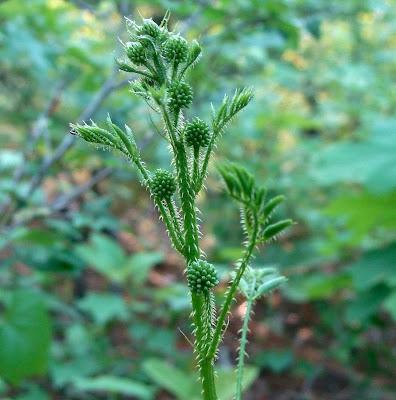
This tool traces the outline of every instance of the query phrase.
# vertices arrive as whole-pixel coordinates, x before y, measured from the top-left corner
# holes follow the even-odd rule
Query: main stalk
[[[179,177],[179,186],[181,202],[181,206],[183,213],[183,221],[185,240],[184,256],[187,265],[199,259],[200,255],[198,227],[197,217],[195,203],[195,193],[192,180],[190,180],[187,161],[187,157],[183,143],[179,142],[177,146],[177,150],[175,154],[176,167]],[[207,300],[204,295],[191,292],[193,322],[195,326],[195,351],[198,356],[198,360],[203,399],[206,400],[217,400],[218,398],[216,393],[214,371],[213,359],[207,358],[206,354],[209,343],[205,343],[205,338],[209,337],[208,333],[211,327],[206,324],[207,319],[203,318],[203,314],[207,308],[205,303]]]

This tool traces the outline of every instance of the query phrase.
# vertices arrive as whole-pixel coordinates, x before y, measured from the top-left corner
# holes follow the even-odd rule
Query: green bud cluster
[[[189,50],[187,41],[183,37],[179,36],[172,36],[167,40],[166,40],[164,44],[162,49],[162,53],[165,59],[169,62],[174,62],[175,64],[179,64],[187,60]]]
[[[134,64],[139,65],[143,65],[146,61],[146,51],[144,47],[141,43],[135,42],[128,42],[126,46],[126,52],[128,57]]]
[[[169,110],[177,114],[184,108],[191,104],[193,95],[191,87],[184,81],[185,75],[199,60],[201,53],[201,47],[197,41],[189,42],[179,34],[168,29],[169,13],[166,13],[161,23],[157,23],[151,19],[143,19],[141,25],[127,19],[128,30],[131,40],[125,44],[126,57],[116,60],[120,70],[139,75],[139,78],[131,83],[133,92],[151,103],[153,110],[168,104]]]
[[[195,148],[206,147],[208,146],[211,138],[210,131],[208,124],[199,118],[197,117],[190,122],[186,125],[185,132],[185,138],[187,145]]]
[[[176,184],[174,176],[169,172],[165,170],[161,169],[157,169],[154,173],[150,183],[150,187],[153,195],[158,199],[163,200],[170,199],[176,190]]]
[[[161,34],[162,32],[160,27],[151,19],[144,19],[142,25],[138,27],[137,28],[137,34],[140,35],[145,35],[149,36],[153,38],[158,38]]]
[[[217,273],[214,266],[206,261],[202,260],[198,260],[188,265],[187,270],[187,275],[188,285],[193,292],[198,293],[203,293],[208,292],[212,288],[219,284]]]
[[[168,97],[168,104],[171,110],[178,111],[183,108],[188,107],[192,102],[193,97],[193,93],[192,89],[190,85],[183,81],[177,81],[172,83],[169,87],[167,91]]]

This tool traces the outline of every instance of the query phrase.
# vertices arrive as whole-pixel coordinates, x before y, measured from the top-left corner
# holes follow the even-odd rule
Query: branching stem
[[[194,147],[193,150],[194,154],[193,165],[193,175],[192,179],[195,190],[195,192],[197,195],[199,191],[198,187],[199,171],[199,147]]]
[[[182,254],[184,255],[187,265],[200,257],[198,226],[195,203],[195,192],[192,179],[190,179],[186,150],[182,141],[178,140],[176,135],[178,118],[175,119],[175,125],[171,124],[171,119],[166,108],[162,105],[161,109],[166,126],[174,146],[174,157],[178,178],[178,185],[183,217],[184,239],[184,246]],[[206,323],[203,317],[203,312],[207,306],[205,297],[192,292],[191,297],[193,312],[193,321],[195,326],[196,346],[196,350],[198,354],[198,360],[204,400],[217,400],[214,378],[214,371],[213,360],[209,359],[205,357],[206,347],[203,346],[207,331],[213,327]]]
[[[222,306],[217,322],[216,327],[211,345],[206,356],[210,359],[214,359],[219,345],[224,333],[224,326],[227,316],[230,311],[231,305],[241,279],[249,263],[253,253],[256,243],[258,232],[258,223],[257,216],[254,214],[253,230],[247,247],[244,254],[231,285],[226,293],[226,297]]]
[[[181,231],[180,224],[180,219],[177,211],[176,210],[174,202],[169,198],[166,201],[167,207],[169,211],[171,219],[173,223],[176,233],[176,234],[180,240],[181,240],[183,236]]]
[[[198,193],[202,188],[207,172],[209,162],[215,142],[217,138],[218,132],[215,131],[214,130],[210,141],[205,154],[200,173],[199,174],[199,178],[197,179],[196,188],[196,192]]]
[[[198,192],[202,189],[204,180],[205,180],[210,159],[220,133],[224,127],[225,123],[221,124],[221,125],[213,127],[213,131],[212,134],[211,139],[207,148],[206,151],[199,176],[199,178],[196,187],[197,192]]]
[[[253,298],[247,298],[247,304],[241,332],[240,344],[238,358],[237,374],[236,389],[236,400],[242,400],[242,387],[243,377],[244,365],[246,350],[247,339],[247,335],[249,331],[249,323],[252,311],[254,300]],[[256,285],[254,281],[253,286]]]
[[[176,250],[183,254],[183,244],[181,241],[182,236],[179,235],[172,220],[169,216],[166,210],[166,209],[161,201],[155,200],[155,202],[159,210],[161,216],[167,228],[172,243]]]

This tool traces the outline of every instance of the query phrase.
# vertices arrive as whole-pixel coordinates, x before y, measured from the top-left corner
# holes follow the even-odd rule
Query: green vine
[[[254,268],[248,267],[244,275],[239,284],[239,290],[246,299],[246,309],[241,330],[240,343],[238,354],[236,389],[236,400],[242,400],[242,387],[247,343],[248,341],[247,337],[249,332],[249,324],[253,311],[253,307],[258,298],[268,294],[286,281],[286,278],[278,274],[278,271],[274,268]]]
[[[154,203],[167,229],[172,246],[185,258],[188,281],[191,294],[193,332],[195,337],[194,346],[204,400],[217,400],[214,367],[218,348],[224,335],[226,321],[238,288],[251,261],[255,249],[258,245],[273,239],[286,228],[292,224],[291,219],[270,223],[270,219],[274,210],[284,199],[280,195],[267,201],[265,188],[256,184],[253,176],[240,166],[229,164],[221,166],[219,170],[230,196],[239,203],[243,217],[241,222],[246,236],[245,250],[227,290],[217,318],[213,292],[218,282],[215,267],[206,261],[200,248],[196,198],[204,186],[210,160],[219,138],[232,119],[249,104],[253,97],[251,89],[237,90],[232,97],[225,96],[217,111],[213,108],[211,125],[197,117],[185,122],[184,110],[191,106],[193,99],[193,90],[185,80],[187,72],[198,62],[201,55],[201,48],[197,41],[189,43],[179,34],[168,30],[168,12],[160,25],[151,20],[144,20],[140,25],[128,19],[127,24],[130,41],[124,45],[127,58],[118,60],[120,70],[141,76],[131,83],[132,92],[143,99],[152,110],[161,116],[165,129],[160,134],[170,145],[172,160],[169,170],[150,171],[143,161],[131,129],[127,125],[123,130],[108,117],[106,128],[101,128],[94,123],[71,125],[71,132],[94,144],[120,151],[137,167],[142,179],[142,183],[152,195]],[[238,392],[240,397],[243,363],[243,358],[239,357]],[[246,330],[241,348],[245,348],[248,321]]]
[[[249,329],[249,323],[252,312],[253,302],[252,298],[247,300],[246,310],[241,331],[240,344],[238,354],[237,376],[236,387],[236,397],[235,395],[236,400],[242,400],[242,390],[243,374],[245,362],[246,349],[247,341],[247,337]]]

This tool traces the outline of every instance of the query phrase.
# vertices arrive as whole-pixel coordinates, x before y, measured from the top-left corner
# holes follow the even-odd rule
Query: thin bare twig
[[[75,200],[79,198],[93,187],[103,180],[110,176],[115,170],[115,168],[105,167],[92,176],[90,180],[83,184],[74,188],[67,193],[61,195],[52,202],[49,206],[50,210],[53,212],[62,210],[66,208]],[[154,137],[153,133],[144,137],[140,147],[140,151],[144,150],[152,141]]]
[[[51,155],[44,159],[39,169],[30,182],[29,187],[26,193],[27,198],[31,196],[41,184],[50,167],[58,161],[60,160],[67,151],[76,141],[76,136],[67,134],[62,141]],[[115,82],[114,72],[102,86],[98,93],[92,100],[81,114],[78,120],[81,121],[87,120],[93,117],[105,99],[114,91],[126,85],[130,79],[126,79],[120,82]]]
[[[26,146],[22,154],[22,159],[18,168],[16,168],[13,174],[13,181],[15,187],[26,174],[28,163],[28,159],[38,141],[43,135],[47,129],[49,119],[55,111],[60,101],[63,92],[66,87],[71,81],[70,79],[62,79],[55,87],[54,91],[46,107],[33,124],[30,132],[27,133]],[[0,206],[0,215],[4,216],[2,219],[10,213],[12,213],[12,199],[9,195]]]
[[[76,187],[68,193],[61,195],[51,203],[50,207],[51,211],[60,211],[66,208],[71,203],[79,198],[93,187],[113,173],[113,168],[107,167],[100,170],[95,174],[85,183],[81,185]]]
[[[46,108],[39,116],[34,123],[26,141],[26,148],[22,155],[23,161],[20,167],[15,170],[13,178],[14,182],[19,182],[22,178],[26,172],[26,163],[27,159],[33,150],[38,140],[42,137],[46,130],[48,126],[48,121],[49,119],[55,111],[60,101],[63,92],[66,87],[72,81],[64,79],[59,82],[56,86],[53,95],[52,95]]]

